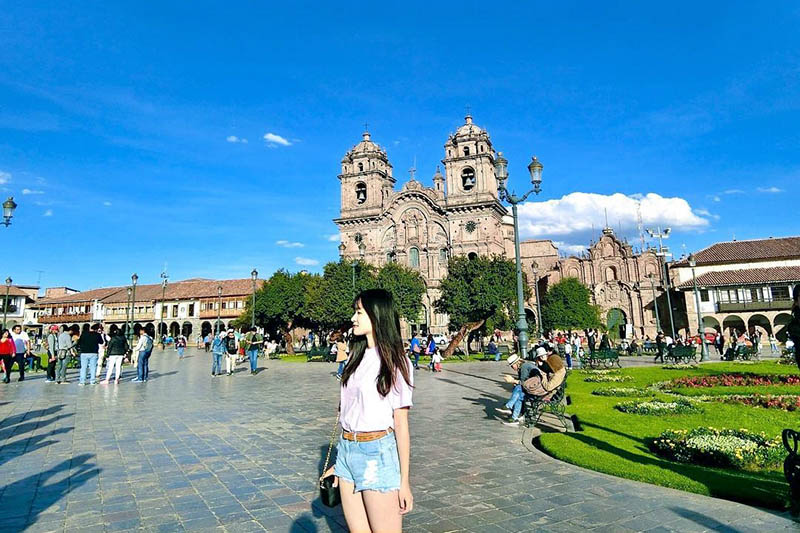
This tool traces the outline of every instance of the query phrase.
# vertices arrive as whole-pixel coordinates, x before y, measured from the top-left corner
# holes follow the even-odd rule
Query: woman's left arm
[[[408,420],[408,408],[399,408],[393,410],[394,428],[399,458],[401,483],[399,491],[399,496],[400,514],[408,514],[413,508],[413,496],[411,492],[409,479],[410,447],[410,438]]]

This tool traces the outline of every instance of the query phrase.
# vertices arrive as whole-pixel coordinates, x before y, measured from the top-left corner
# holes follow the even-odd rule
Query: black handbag
[[[328,507],[335,507],[341,504],[341,498],[338,486],[334,487],[333,485],[335,477],[333,474],[319,480],[320,498],[323,504]],[[338,413],[335,421],[324,466],[322,471],[323,475],[327,471],[334,442],[339,419]]]

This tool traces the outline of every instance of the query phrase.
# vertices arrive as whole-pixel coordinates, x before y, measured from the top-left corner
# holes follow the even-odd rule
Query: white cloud
[[[269,132],[264,134],[263,138],[266,142],[268,146],[272,147],[281,146],[291,146],[293,142],[291,142],[282,136]]]
[[[35,195],[44,194],[44,191],[38,190],[34,190],[26,188],[22,189],[22,194],[25,195]]]
[[[54,214],[53,213],[52,209],[47,209],[43,214],[44,217],[50,217]]]
[[[333,234],[328,234],[323,236],[326,241],[331,242],[337,242],[337,243],[341,241],[341,236],[338,232]]]
[[[0,172],[0,185],[3,185],[8,183],[11,179],[11,174],[7,172],[1,171]]]
[[[717,195],[715,195],[711,198],[713,202],[720,202],[721,200],[719,196]]]
[[[104,201],[103,203],[103,207],[104,206],[108,207],[112,205],[113,204],[109,201]]]
[[[569,255],[580,255],[588,250],[588,244],[577,244],[576,245],[570,244],[560,241],[554,241],[554,243],[558,248],[560,253],[565,253]]]
[[[719,220],[720,216],[715,214],[710,213],[707,209],[703,208],[699,208],[694,210],[694,213],[699,216],[713,219],[715,220]]]
[[[226,138],[226,142],[233,143],[238,143],[247,144],[248,142],[249,141],[245,138],[241,138],[234,135],[231,135]]]
[[[630,196],[619,193],[609,195],[575,192],[556,199],[540,202],[527,202],[520,206],[520,231],[523,238],[551,238],[562,243],[565,251],[571,251],[569,247],[587,247],[591,239],[595,239],[606,224],[606,212],[608,223],[620,237],[629,237],[638,241],[637,217],[640,212],[645,227],[670,227],[674,231],[696,231],[706,229],[709,225],[709,219],[694,211],[686,200],[678,197],[666,198],[654,193]]]
[[[739,189],[730,189],[723,191],[722,194],[730,195],[733,194],[742,194],[746,191]]]
[[[304,244],[300,242],[293,242],[285,240],[279,240],[274,243],[278,246],[286,248],[300,248],[304,247]]]
[[[295,257],[295,262],[297,265],[304,266],[315,266],[319,265],[319,261],[315,259],[300,257]]]
[[[760,192],[765,193],[778,193],[783,192],[783,190],[777,187],[773,186],[769,187],[759,187],[756,189]]]

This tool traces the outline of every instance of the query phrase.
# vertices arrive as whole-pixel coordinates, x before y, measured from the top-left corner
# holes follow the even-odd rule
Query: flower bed
[[[658,400],[624,402],[613,406],[618,410],[625,413],[634,414],[659,416],[677,414],[693,414],[703,412],[702,408],[687,400],[681,398],[671,402],[666,402]]]
[[[609,375],[597,375],[595,376],[591,376],[584,378],[584,382],[594,383],[598,383],[615,382],[613,383],[630,381],[633,379],[631,376]]]
[[[668,364],[660,367],[665,370],[690,370],[699,368],[697,364]]]
[[[771,409],[780,409],[788,411],[793,411],[800,410],[800,396],[794,395],[764,395],[758,394],[740,395],[724,395],[720,396],[702,397],[706,401],[719,401],[725,403],[732,403]]]
[[[638,388],[620,388],[613,387],[607,388],[593,390],[591,394],[598,396],[621,397],[645,397],[654,396],[655,392],[651,390]]]
[[[599,370],[591,369],[582,369],[580,373],[587,375],[616,375],[620,373],[620,371],[616,369],[603,369]]]
[[[657,438],[649,440],[648,445],[651,451],[662,457],[673,461],[710,466],[748,470],[774,469],[780,467],[786,455],[779,437],[768,439],[764,433],[754,434],[744,429],[720,429],[700,427],[690,430],[667,430]]]
[[[763,375],[744,373],[742,374],[723,374],[717,375],[684,377],[672,380],[669,385],[676,387],[696,388],[705,387],[760,386],[789,385],[800,385],[800,376],[796,375]]]

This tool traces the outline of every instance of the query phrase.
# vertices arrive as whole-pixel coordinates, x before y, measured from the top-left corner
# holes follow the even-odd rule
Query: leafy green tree
[[[577,279],[572,277],[568,277],[549,287],[547,291],[543,296],[541,304],[542,310],[542,327],[547,331],[558,329],[565,330],[575,330],[602,327],[599,307],[590,304],[591,291]]]
[[[390,262],[382,266],[377,274],[376,283],[377,287],[385,289],[392,294],[400,316],[405,318],[409,322],[415,322],[419,320],[423,309],[422,298],[426,291],[426,287],[423,279],[419,272],[398,263]]]
[[[313,317],[308,304],[308,287],[317,285],[319,276],[315,274],[299,273],[292,274],[284,270],[278,270],[271,277],[256,293],[255,315],[257,324],[263,326],[266,330],[279,332],[286,341],[288,354],[294,354],[291,332],[294,327],[306,327],[313,326]],[[246,309],[241,317],[250,317],[250,311]]]
[[[451,258],[448,265],[448,274],[440,283],[441,296],[434,304],[437,312],[449,314],[450,329],[458,332],[444,352],[444,356],[450,356],[466,334],[484,326],[489,321],[494,325],[508,325],[512,322],[510,312],[516,302],[516,275],[514,262],[500,256],[486,257],[480,256],[474,259],[463,256]],[[530,291],[524,283],[527,298]]]
[[[338,262],[331,262],[325,265],[319,283],[313,283],[309,285],[306,300],[306,304],[313,323],[322,330],[331,331],[348,325],[353,314],[353,301],[358,292],[376,286],[374,267],[362,261],[352,261],[344,259]]]

